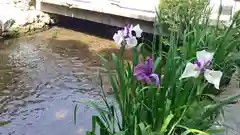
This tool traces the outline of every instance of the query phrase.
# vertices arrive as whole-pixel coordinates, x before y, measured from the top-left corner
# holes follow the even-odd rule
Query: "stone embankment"
[[[33,6],[29,6],[31,0],[0,0],[0,37],[12,37],[17,36],[22,34],[33,33],[33,32],[47,28],[50,25],[54,23],[54,22],[50,17],[49,15],[40,11],[36,10],[35,10]]]

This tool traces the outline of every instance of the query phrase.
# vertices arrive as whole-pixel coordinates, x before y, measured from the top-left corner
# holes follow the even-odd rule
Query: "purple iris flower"
[[[194,63],[196,70],[203,72],[206,70],[204,69],[209,69],[211,64],[211,60],[196,60]]]
[[[124,27],[123,34],[124,32],[124,38],[128,38],[132,36],[131,34],[132,32],[132,27],[134,27],[130,24],[128,24],[128,25]]]
[[[220,71],[211,70],[211,64],[213,59],[214,53],[210,52],[205,51],[207,50],[203,50],[201,51],[197,51],[196,55],[197,59],[194,63],[189,62],[187,63],[183,73],[180,78],[180,80],[184,78],[187,78],[192,77],[197,78],[202,72],[203,74],[205,79],[210,83],[214,85],[216,89],[219,89],[220,81],[223,73]]]
[[[153,72],[153,62],[151,58],[149,57],[148,56],[145,63],[141,63],[137,65],[134,69],[134,76],[136,76],[137,80],[142,81],[148,84],[151,84],[152,82],[156,82],[154,83],[158,86],[160,86],[160,80],[158,75],[154,73]]]
[[[128,25],[123,28],[125,29],[118,30],[116,34],[115,32],[113,38],[116,44],[120,46],[125,46],[126,48],[130,48],[135,47],[138,43],[138,42],[137,38],[141,38],[143,30],[140,28],[139,24],[133,27],[133,25],[132,24],[128,24]],[[133,36],[132,32],[135,32],[135,35]]]

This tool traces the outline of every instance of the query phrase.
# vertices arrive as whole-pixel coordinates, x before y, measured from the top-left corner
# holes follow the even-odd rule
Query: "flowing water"
[[[55,27],[47,31],[30,36],[7,40],[0,42],[0,135],[80,135],[85,133],[86,129],[91,128],[91,116],[97,113],[85,103],[80,103],[77,101],[86,100],[99,100],[99,86],[97,82],[97,76],[98,70],[101,70],[99,62],[95,53],[103,53],[116,50],[112,48],[112,41],[62,28]],[[74,125],[74,106],[78,103],[77,121],[76,125]]]

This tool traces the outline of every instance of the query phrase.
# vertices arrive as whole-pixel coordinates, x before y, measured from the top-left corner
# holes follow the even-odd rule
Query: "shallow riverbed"
[[[112,41],[94,36],[61,28],[56,27],[47,31],[30,36],[13,39],[0,42],[0,97],[0,123],[5,125],[0,127],[0,135],[80,135],[85,133],[86,129],[91,128],[91,115],[96,113],[94,110],[83,103],[79,103],[76,101],[87,100],[99,100],[99,89],[97,81],[97,74],[99,69],[101,71],[99,59],[95,54],[98,53],[115,52],[119,50],[113,48],[114,43]],[[74,107],[76,103],[78,103],[77,124],[75,126],[73,117]]]

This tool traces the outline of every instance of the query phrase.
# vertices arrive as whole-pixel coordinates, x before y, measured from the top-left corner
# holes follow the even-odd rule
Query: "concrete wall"
[[[108,25],[122,27],[129,23],[140,24],[145,32],[152,33],[153,31],[153,23],[155,20],[155,8],[158,4],[160,0],[36,0],[37,2],[36,8],[45,12],[47,12],[77,18],[91,21],[106,24]],[[220,21],[230,23],[231,18],[235,11],[240,8],[240,4],[235,2],[234,0],[222,0],[223,10],[224,10],[223,14],[220,17]],[[218,14],[218,10],[221,3],[221,0],[210,0],[210,4],[213,8],[211,18],[213,21],[217,20]]]
[[[136,24],[140,24],[140,25],[144,31],[144,32],[151,33],[153,32],[153,24],[155,17],[155,13],[153,12],[135,11],[132,9],[124,9],[116,5],[104,4],[105,8],[101,8],[101,6],[89,3],[79,2],[80,1],[76,2],[68,3],[59,1],[49,0],[44,0],[40,2],[39,1],[40,5],[37,6],[39,10],[46,12],[62,15],[77,18],[91,21],[109,25],[111,26],[115,26],[122,27],[129,23]]]

